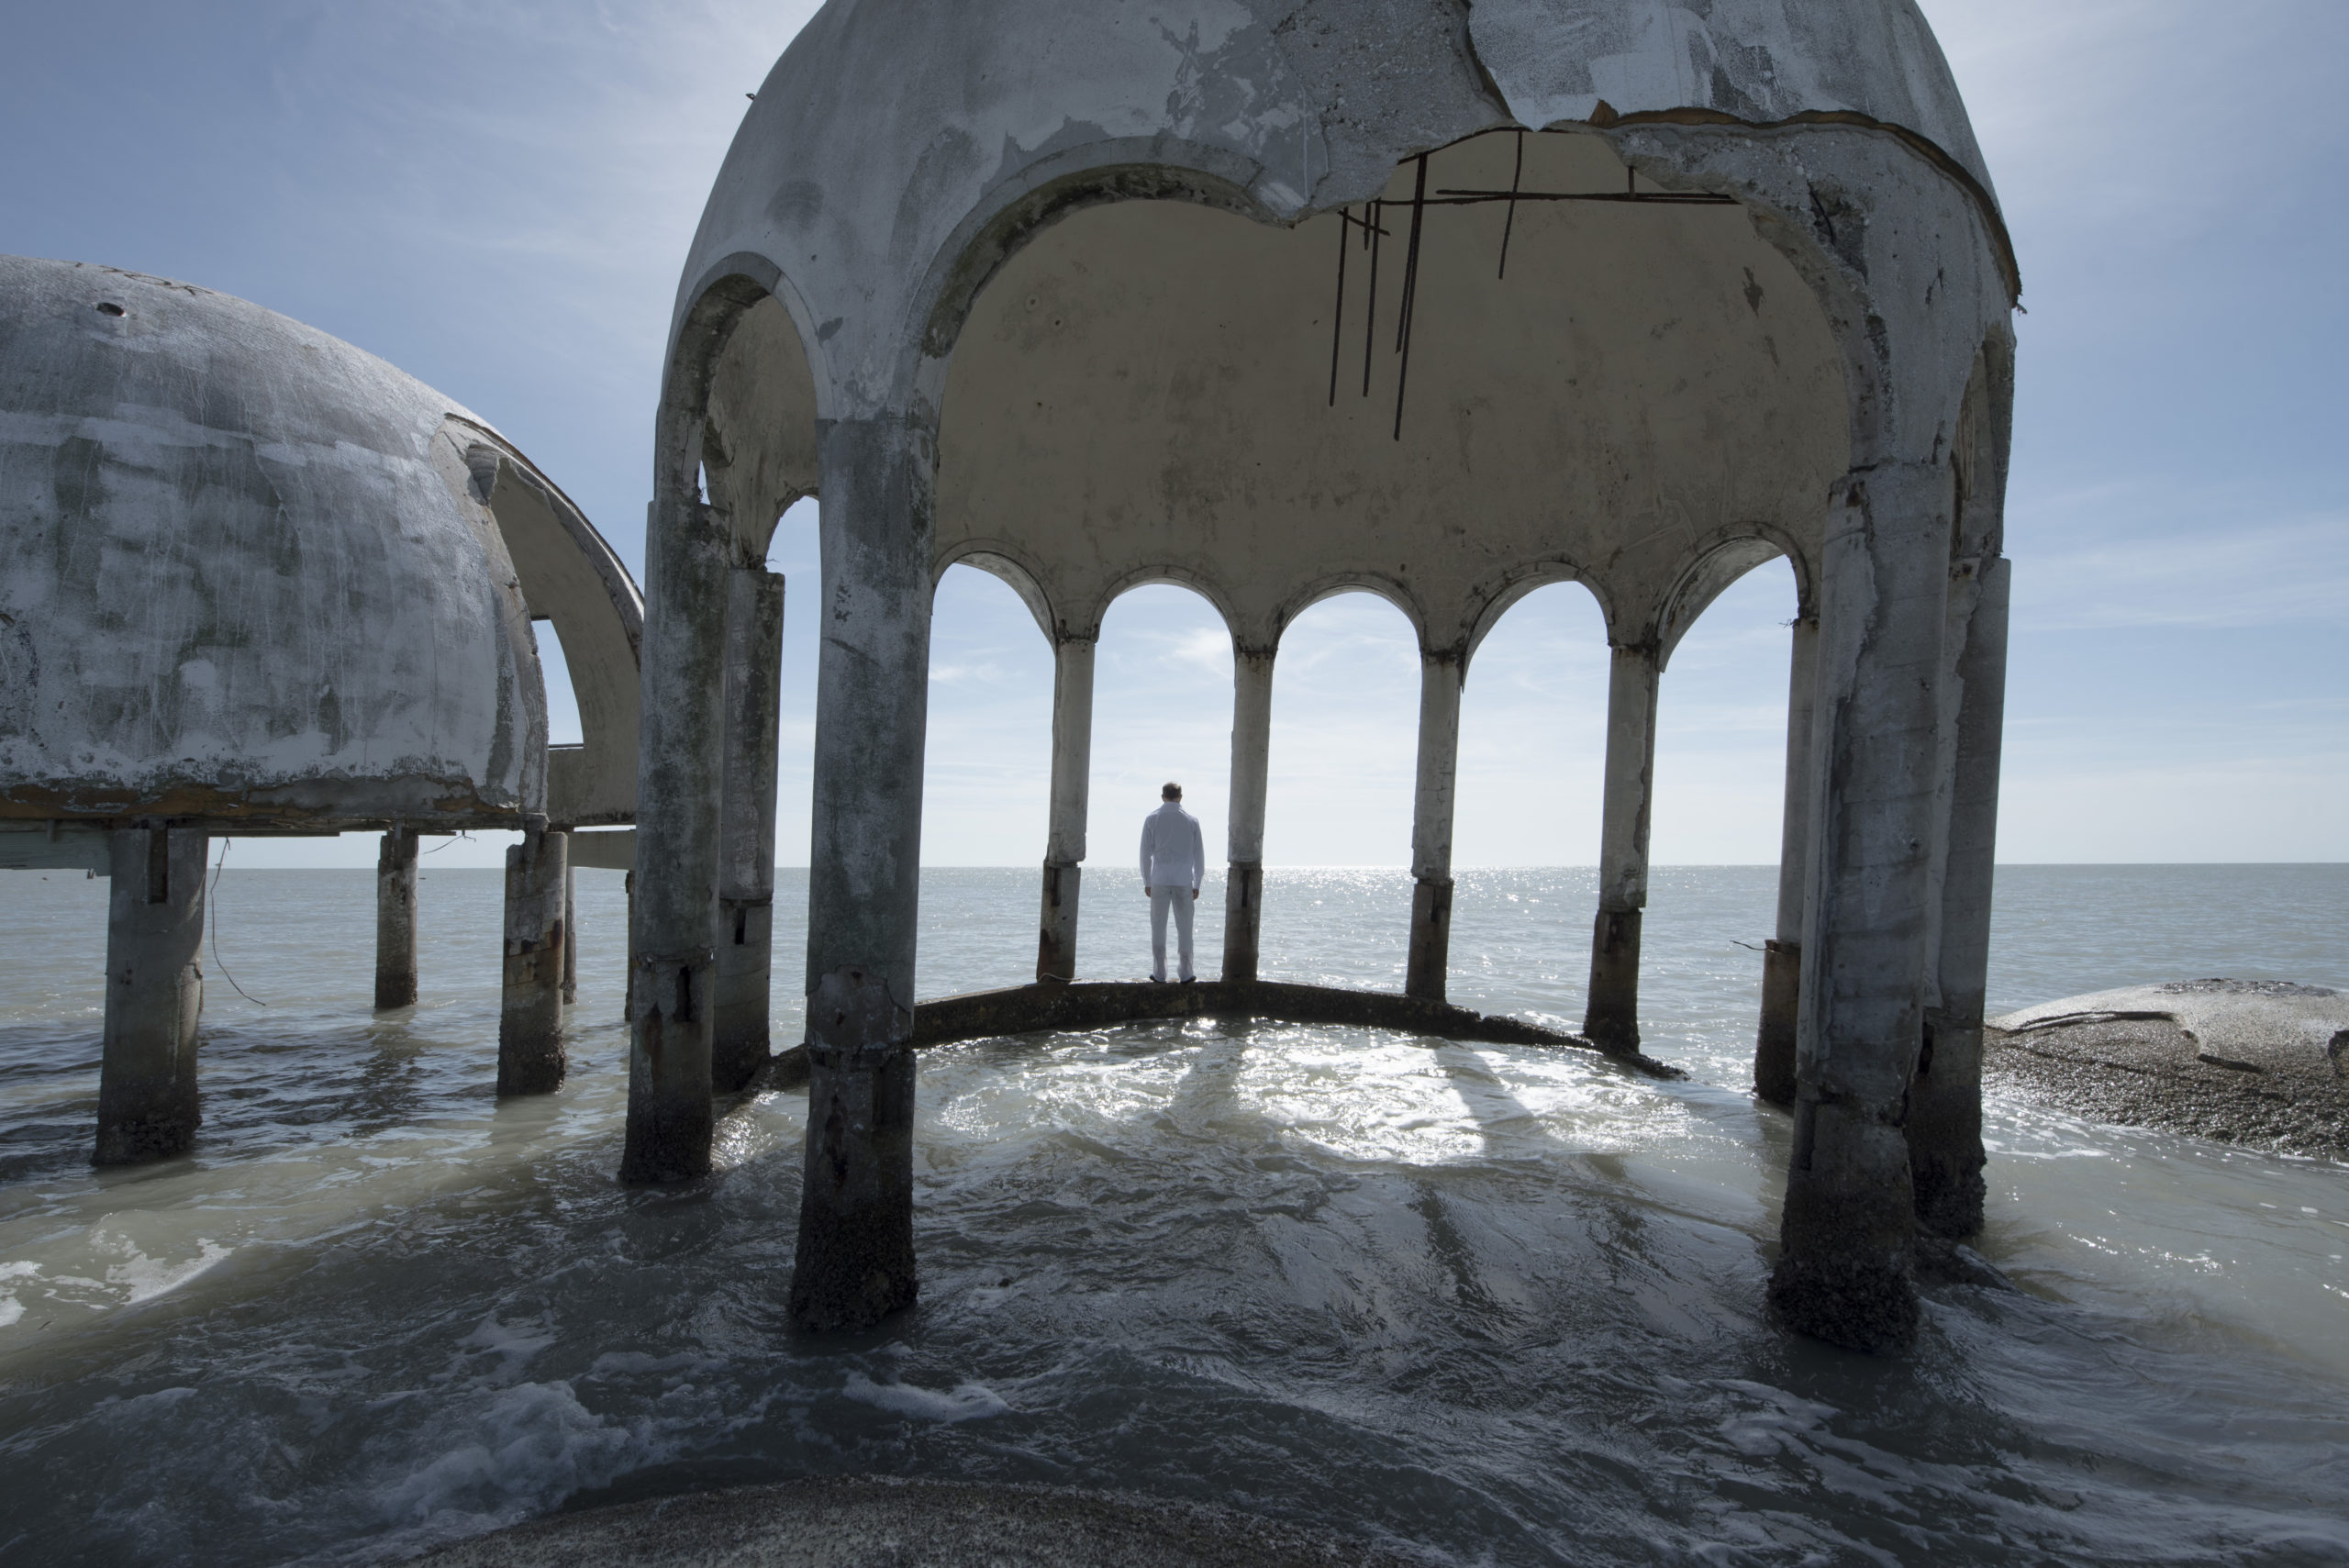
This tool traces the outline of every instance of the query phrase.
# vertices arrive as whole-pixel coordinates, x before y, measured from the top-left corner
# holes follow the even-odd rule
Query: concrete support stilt
[[[1954,1239],[1973,1235],[1982,1228],[1986,1193],[1981,1124],[1982,1040],[2003,715],[2009,574],[2009,562],[1996,557],[1965,564],[1952,580],[1950,631],[1955,649],[1954,674],[1954,738],[1936,971],[1939,1005],[1928,1012],[1906,1120],[1917,1220],[1927,1232]]]
[[[669,455],[648,524],[634,890],[631,901],[629,1101],[620,1180],[635,1185],[697,1179],[709,1171],[712,1136],[712,1000],[723,744],[723,679],[729,543],[726,526],[696,495],[693,463],[699,457],[697,430]]]
[[[776,784],[785,580],[761,567],[738,565],[729,572],[725,667],[725,748],[721,813],[712,1079],[716,1093],[732,1093],[743,1089],[769,1058]]]
[[[575,882],[575,868],[571,862],[569,851],[569,834],[566,830],[562,913],[563,940],[561,1000],[567,1006],[576,1003],[578,973]]]
[[[1804,939],[1795,1128],[1771,1302],[1790,1328],[1851,1349],[1891,1349],[1913,1340],[1920,1313],[1909,1266],[1915,1230],[1909,1147],[1901,1127],[1921,1037],[1942,744],[1939,701],[1954,484],[1948,465],[1886,461],[1845,477],[1831,507],[1823,552],[1809,888]]]
[[[1272,685],[1275,649],[1241,646],[1235,649],[1235,688],[1228,818],[1229,873],[1221,978],[1227,982],[1258,979],[1263,880],[1263,850],[1268,777]]]
[[[1423,652],[1412,849],[1415,885],[1405,989],[1408,995],[1441,1001],[1445,997],[1453,886],[1451,870],[1460,712],[1464,674],[1462,659],[1457,651]]]
[[[804,1331],[868,1327],[915,1300],[918,1288],[912,1238],[913,1007],[930,601],[931,446],[929,432],[898,417],[833,420],[820,434],[821,602],[827,615],[819,662],[810,876],[807,1029],[809,1088],[804,1187],[788,1316]]]
[[[503,989],[499,1032],[497,1093],[502,1095],[550,1092],[561,1086],[567,1068],[562,1033],[562,986],[566,930],[564,918],[568,834],[549,830],[542,817],[528,817],[522,843],[508,847],[506,862]]]
[[[1807,883],[1812,767],[1810,751],[1819,626],[1816,613],[1798,618],[1792,628],[1781,854],[1775,932],[1765,950],[1762,1003],[1756,1046],[1754,1081],[1759,1097],[1780,1106],[1792,1106],[1797,1095],[1797,1047],[1804,904]]]
[[[1609,1051],[1637,1051],[1640,1041],[1637,1021],[1641,921],[1645,900],[1657,701],[1661,667],[1660,651],[1652,644],[1612,649],[1602,816],[1599,888],[1584,1035]]]
[[[205,876],[209,838],[203,831],[156,827],[117,830],[111,837],[107,971],[97,1133],[93,1162],[102,1165],[135,1164],[175,1157],[190,1150],[200,1118],[196,1072],[197,1034],[204,983],[199,962],[205,919]]]
[[[417,900],[418,839],[415,832],[396,826],[384,834],[379,846],[377,904],[378,921],[373,1007],[380,1011],[414,1006],[417,995]]]
[[[1041,982],[1074,979],[1082,862],[1085,857],[1094,672],[1097,639],[1093,638],[1066,637],[1056,639],[1050,817],[1044,862],[1036,979]]]
[[[624,873],[624,899],[629,933],[627,953],[627,972],[625,981],[622,1023],[631,1023],[635,1014],[637,978],[638,969],[634,941],[635,901],[635,872],[631,869]]]

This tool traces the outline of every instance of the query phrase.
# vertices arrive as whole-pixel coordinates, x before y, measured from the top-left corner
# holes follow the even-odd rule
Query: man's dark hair
[[[1183,794],[1183,788],[1179,784],[1171,781],[1163,784],[1162,791],[1162,800],[1166,801],[1179,801]]]

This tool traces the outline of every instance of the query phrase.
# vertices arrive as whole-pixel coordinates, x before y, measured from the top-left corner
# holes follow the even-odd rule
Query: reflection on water
[[[716,1177],[685,1192],[631,1193],[612,1183],[625,1107],[618,876],[580,875],[583,983],[562,1095],[495,1102],[498,873],[426,872],[422,1006],[373,1019],[370,873],[228,872],[221,889],[221,948],[253,1003],[209,985],[198,1157],[139,1172],[90,1171],[105,884],[5,873],[0,983],[0,1561],[49,1563],[367,1561],[538,1511],[734,1481],[865,1471],[1081,1484],[1214,1501],[1423,1544],[1464,1562],[2344,1562],[2349,1172],[1993,1106],[1989,1253],[2026,1292],[1935,1291],[1923,1347],[1900,1361],[1847,1357],[1779,1334],[1761,1315],[1787,1124],[1743,1092],[1771,873],[1732,868],[1659,872],[1645,938],[1647,1042],[1693,1077],[1657,1084],[1589,1057],[1327,1029],[1197,1020],[926,1052],[917,1147],[922,1305],[873,1336],[809,1347],[783,1332],[805,1099],[764,1094],[726,1110]],[[2003,872],[1995,1006],[2180,973],[2338,982],[2349,882],[2342,867]],[[1589,936],[1588,871],[1464,873],[1455,908],[1456,999],[1574,1022]],[[1266,973],[1398,987],[1408,883],[1401,872],[1269,875]],[[1016,980],[1032,953],[1033,872],[930,872],[924,880],[924,995]],[[1141,900],[1103,872],[1079,954],[1088,973],[1127,974],[1147,955]]]

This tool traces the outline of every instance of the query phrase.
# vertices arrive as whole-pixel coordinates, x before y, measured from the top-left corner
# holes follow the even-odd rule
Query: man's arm
[[[1152,830],[1156,820],[1154,815],[1146,815],[1142,827],[1140,843],[1140,871],[1145,896],[1150,896],[1151,890]]]
[[[1189,826],[1189,834],[1191,840],[1191,857],[1193,871],[1191,892],[1194,901],[1198,897],[1203,878],[1205,866],[1203,831],[1197,818],[1191,818]]]

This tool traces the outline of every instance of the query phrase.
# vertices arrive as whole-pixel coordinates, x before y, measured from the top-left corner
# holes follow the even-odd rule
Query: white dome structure
[[[1914,1329],[1911,1239],[1979,1225],[1978,1047],[2004,639],[2003,488],[2018,271],[1987,174],[1942,54],[1910,0],[1291,0],[1155,5],[832,0],[804,29],[756,95],[706,207],[676,299],[649,537],[643,889],[636,939],[661,973],[640,992],[628,1175],[661,1181],[706,1169],[709,1129],[697,995],[723,892],[722,572],[757,555],[785,505],[820,496],[824,586],[808,971],[813,1109],[794,1312],[807,1325],[862,1322],[913,1297],[907,1133],[928,617],[936,574],[958,560],[1001,573],[1027,600],[1059,659],[1037,1003],[1069,1017],[1085,821],[1093,648],[1108,604],[1142,582],[1186,583],[1224,615],[1237,658],[1223,1001],[1238,1012],[1276,1006],[1255,974],[1271,688],[1283,628],[1319,596],[1364,589],[1396,603],[1419,632],[1423,665],[1408,997],[1440,1004],[1446,976],[1458,700],[1480,639],[1512,602],[1546,581],[1583,582],[1600,604],[1615,656],[1586,1037],[1632,1059],[1659,673],[1687,626],[1743,571],[1783,554],[1797,579],[1785,866],[1756,1063],[1763,1093],[1795,1105],[1797,1150],[1774,1297],[1791,1323],[1850,1345],[1898,1344]]]
[[[196,1126],[195,1047],[206,838],[383,828],[376,1006],[414,1002],[417,835],[497,828],[527,830],[510,862],[501,1086],[543,1088],[561,1079],[560,1003],[567,968],[569,829],[633,819],[641,599],[618,557],[562,492],[477,416],[372,355],[256,305],[184,284],[86,263],[0,256],[0,865],[82,865],[114,876],[98,1159],[123,1163],[184,1152]],[[551,622],[578,697],[583,743],[551,748],[533,619]]]

